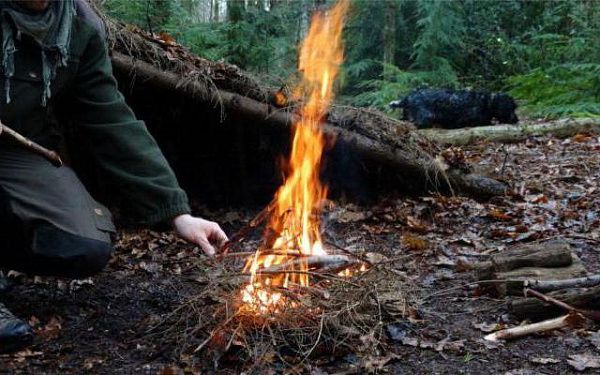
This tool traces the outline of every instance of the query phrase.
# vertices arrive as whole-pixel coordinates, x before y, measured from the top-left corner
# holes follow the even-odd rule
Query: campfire
[[[301,46],[299,58],[299,69],[302,75],[301,81],[294,91],[295,99],[303,104],[299,111],[300,119],[294,126],[292,149],[284,167],[286,177],[283,185],[278,189],[271,207],[262,245],[247,260],[243,271],[251,273],[251,280],[242,290],[243,309],[259,312],[278,312],[284,306],[290,306],[282,290],[308,287],[310,282],[310,267],[328,264],[341,267],[348,263],[348,256],[327,256],[320,233],[319,209],[327,194],[327,188],[319,179],[326,140],[320,126],[333,98],[333,85],[343,59],[342,31],[349,4],[347,0],[341,0],[327,13],[318,13],[313,17],[308,34]]]
[[[323,122],[334,96],[334,82],[343,61],[342,31],[349,0],[340,0],[331,10],[314,15],[307,37],[300,48],[299,68],[302,78],[293,91],[293,101],[299,103],[290,153],[283,163],[284,183],[277,191],[271,203],[232,237],[212,268],[201,266],[197,268],[196,282],[205,284],[194,297],[184,303],[152,330],[167,343],[177,341],[182,353],[205,355],[216,363],[234,360],[258,371],[276,356],[283,363],[303,363],[310,357],[341,355],[358,352],[367,357],[379,355],[386,345],[384,324],[416,314],[412,306],[412,293],[404,278],[398,275],[394,268],[403,257],[392,258],[360,249],[349,250],[322,239],[320,217],[327,194],[327,187],[320,180],[324,151],[330,142],[323,132]],[[262,239],[243,242],[263,226]]]

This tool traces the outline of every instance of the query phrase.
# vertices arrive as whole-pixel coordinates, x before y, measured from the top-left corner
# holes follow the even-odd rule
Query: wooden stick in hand
[[[4,134],[10,137],[31,151],[37,154],[42,156],[52,163],[55,167],[61,167],[63,163],[59,155],[54,151],[48,149],[25,137],[19,133],[9,127],[5,125],[0,122],[0,135]]]

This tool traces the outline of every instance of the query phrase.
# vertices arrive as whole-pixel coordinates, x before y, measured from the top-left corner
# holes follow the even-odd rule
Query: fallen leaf
[[[160,370],[157,375],[182,375],[184,374],[183,370],[176,366],[169,366]]]
[[[500,221],[510,221],[514,218],[508,214],[500,210],[497,209],[490,211],[488,214],[489,217]]]
[[[589,134],[578,133],[571,138],[574,142],[582,143],[587,142],[591,139],[592,139]]]
[[[595,331],[597,332],[592,333],[588,338],[592,345],[593,345],[597,348],[596,349],[600,350],[600,331]]]
[[[399,356],[393,353],[387,355],[382,357],[369,357],[365,359],[362,366],[366,371],[370,373],[375,372],[378,370],[382,370],[390,361],[400,358]]]
[[[567,363],[578,371],[583,371],[587,369],[600,368],[600,357],[589,353],[579,354],[570,355]]]
[[[559,359],[546,357],[534,357],[530,359],[530,362],[540,364],[553,364],[558,363],[561,361]]]
[[[104,359],[97,357],[90,357],[92,358],[87,358],[84,360],[83,367],[84,369],[89,370],[93,369],[95,365],[103,364],[104,363]]]
[[[53,316],[48,323],[41,327],[36,330],[36,334],[41,338],[45,340],[51,340],[56,338],[59,334],[62,329],[62,318],[55,316]]]
[[[402,237],[402,241],[403,243],[409,250],[414,251],[422,251],[428,248],[430,246],[429,245],[428,241],[418,237],[410,235],[403,235]]]
[[[428,227],[424,224],[419,221],[419,220],[412,216],[407,216],[406,219],[407,224],[409,228],[410,228],[414,231],[420,233],[424,233],[428,232]]]
[[[435,346],[435,350],[438,352],[443,352],[441,351],[449,350],[452,352],[457,352],[461,351],[464,347],[464,344],[465,340],[460,340],[452,341],[451,342],[449,337],[446,337],[438,342]]]
[[[473,326],[483,332],[488,333],[499,330],[506,328],[504,324],[496,323],[488,323],[482,322],[484,323],[473,324]]]

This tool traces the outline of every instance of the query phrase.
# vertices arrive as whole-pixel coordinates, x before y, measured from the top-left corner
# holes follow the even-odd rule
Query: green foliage
[[[364,106],[375,107],[385,112],[392,113],[393,111],[389,109],[388,103],[406,94],[416,87],[422,88],[427,87],[456,87],[458,83],[453,71],[448,67],[449,71],[443,73],[444,66],[440,65],[440,69],[432,71],[409,71],[403,70],[393,65],[385,64],[374,61],[369,61],[370,64],[380,64],[386,71],[385,80],[382,73],[381,78],[362,81],[358,86],[362,92],[345,100],[354,106]],[[348,75],[356,74],[360,74],[361,69],[367,64],[364,61],[348,68]]]
[[[414,60],[414,66],[422,70],[433,71],[441,69],[447,72],[451,69],[451,65],[450,61],[457,61],[461,58],[459,52],[463,47],[462,41],[464,30],[462,19],[459,13],[458,2],[444,1],[437,1],[423,1],[419,3],[420,7],[419,12],[420,17],[417,22],[417,26],[420,32],[419,36],[414,44],[414,52],[412,56]]]
[[[549,117],[598,115],[599,98],[598,67],[600,63],[600,2],[591,0],[567,1],[523,0],[486,1],[476,0],[353,0],[345,31],[346,58],[340,77],[341,96],[345,102],[363,106],[373,106],[386,110],[388,101],[397,99],[415,88],[428,87],[454,87],[499,91],[508,89],[521,102],[521,108],[532,115]],[[196,53],[209,59],[226,61],[267,78],[276,77],[284,81],[296,73],[298,45],[306,33],[311,11],[329,5],[334,0],[103,0],[109,15],[153,32],[167,32]],[[204,15],[198,18],[198,9]]]
[[[568,116],[573,117],[600,117],[600,64],[587,63],[589,64],[566,64],[548,68],[536,68],[526,74],[511,77],[509,81],[511,87],[510,93],[516,97],[525,101],[524,109],[533,116],[555,118]]]

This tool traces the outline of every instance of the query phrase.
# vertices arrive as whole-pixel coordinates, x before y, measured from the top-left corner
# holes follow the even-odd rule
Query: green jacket
[[[3,123],[35,141],[50,147],[56,146],[56,140],[59,135],[55,114],[59,113],[68,116],[68,122],[73,124],[81,142],[85,144],[96,166],[107,174],[134,214],[149,224],[164,222],[180,214],[189,213],[190,209],[185,192],[179,187],[175,176],[153,138],[142,121],[138,121],[117,88],[105,42],[97,29],[79,15],[73,25],[75,29],[69,50],[68,66],[59,68],[51,87],[52,96],[47,107],[42,107],[41,53],[38,44],[26,37],[16,42],[15,73],[11,80],[11,102],[6,105],[3,72],[0,77],[0,117]]]

